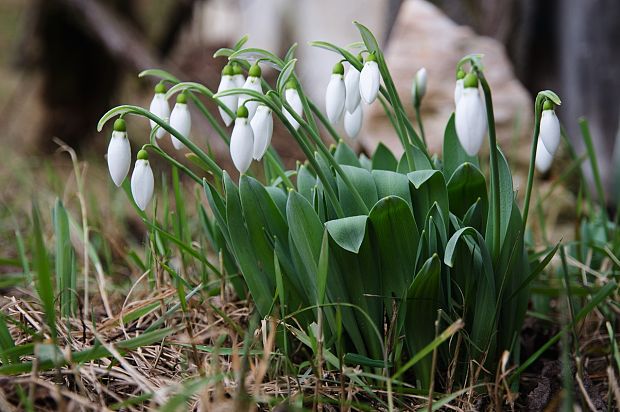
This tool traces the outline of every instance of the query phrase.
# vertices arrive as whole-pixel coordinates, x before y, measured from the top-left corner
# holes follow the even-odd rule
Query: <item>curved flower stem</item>
[[[490,88],[482,71],[476,64],[473,64],[483,90],[485,99],[487,116],[490,150],[491,184],[492,188],[493,204],[492,217],[493,221],[492,248],[494,260],[500,255],[500,243],[501,232],[500,228],[501,220],[500,189],[499,178],[498,155],[494,117],[492,100]]]
[[[537,96],[535,103],[535,122],[530,155],[530,159],[525,197],[523,209],[523,218],[522,233],[525,233],[528,217],[530,205],[534,174],[535,166],[535,162],[540,130],[540,121],[544,100],[543,96],[539,93]]]
[[[105,123],[114,116],[124,114],[132,114],[144,117],[153,121],[162,128],[182,142],[186,147],[197,155],[212,171],[218,178],[222,178],[223,174],[223,170],[219,166],[214,160],[194,143],[176,130],[163,120],[149,111],[140,107],[131,105],[123,105],[112,109],[105,114],[98,123],[98,131],[100,131]]]
[[[414,106],[416,118],[420,132],[420,135],[423,142],[425,146],[427,145],[422,119],[420,115],[420,104],[415,104]]]
[[[202,185],[202,179],[200,178],[188,168],[173,158],[160,148],[157,146],[150,143],[142,146],[143,149],[150,149],[166,160],[185,172],[189,177],[198,183]]]

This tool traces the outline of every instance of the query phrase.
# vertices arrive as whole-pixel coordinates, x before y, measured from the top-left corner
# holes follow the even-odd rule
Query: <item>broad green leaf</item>
[[[434,170],[424,170],[411,172],[407,175],[413,186],[411,191],[414,216],[419,228],[423,228],[419,226],[425,224],[428,213],[436,201],[442,214],[444,223],[448,224],[449,220],[449,208],[448,195],[445,180],[443,175],[440,171]]]
[[[480,205],[482,213],[486,216],[488,207],[488,198],[485,178],[478,168],[471,163],[465,162],[458,167],[451,176],[448,183],[448,191],[450,211],[458,217],[462,219],[474,203],[475,204],[480,198]]]
[[[378,198],[381,199],[388,196],[397,196],[406,201],[410,208],[412,208],[410,188],[409,187],[409,180],[406,175],[385,170],[372,170],[372,176],[376,185]]]
[[[406,296],[405,335],[410,355],[413,356],[435,339],[435,329],[434,325],[439,307],[439,295],[441,276],[441,265],[439,257],[434,253],[424,264],[407,289]],[[413,367],[417,378],[421,382],[423,388],[429,388],[432,363],[430,354],[419,360]]]
[[[366,223],[368,216],[363,215],[359,216],[354,216],[337,219],[326,222],[325,226],[331,237],[341,248],[353,253],[358,253],[360,247],[364,239],[366,228]]]
[[[296,182],[297,186],[297,191],[303,196],[310,202],[312,201],[313,195],[314,190],[317,185],[317,178],[310,171],[308,167],[304,165],[300,165],[298,169]]]
[[[501,150],[498,150],[499,187],[500,191],[500,244],[502,244],[506,235],[511,217],[514,198],[513,184],[511,172],[507,161]],[[492,215],[494,207],[493,196],[493,189],[491,186],[488,222],[486,229],[486,237],[488,242],[491,242],[492,234]],[[516,230],[520,230],[520,228],[516,228]]]
[[[380,142],[377,147],[372,157],[372,170],[386,170],[395,172],[397,169],[398,161],[394,155],[387,146]]]
[[[358,191],[369,211],[377,201],[378,197],[375,182],[370,172],[360,167],[347,166],[343,165],[342,169],[353,185]],[[352,193],[339,175],[337,178],[337,185],[340,203],[343,210],[346,216],[353,216],[367,213],[367,211],[363,210],[355,200]]]
[[[336,150],[333,156],[336,161],[342,166],[346,165],[360,168],[361,166],[358,158],[353,150],[344,141],[340,141],[336,147]]]

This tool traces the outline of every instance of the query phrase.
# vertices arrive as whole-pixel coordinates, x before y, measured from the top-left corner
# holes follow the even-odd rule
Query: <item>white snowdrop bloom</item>
[[[325,100],[326,104],[326,113],[329,121],[333,124],[338,122],[342,116],[345,104],[346,94],[345,82],[343,76],[344,72],[344,68],[343,64],[339,62],[334,66],[330,80],[327,87]]]
[[[366,104],[371,104],[377,97],[379,90],[381,78],[375,54],[369,54],[360,74],[359,87],[361,97]]]
[[[285,89],[285,99],[286,101],[300,117],[303,115],[303,105],[300,97],[297,88],[296,82],[292,79],[287,82]],[[294,118],[292,114],[286,109],[284,109],[283,112],[286,118],[291,125],[297,130],[300,125]]]
[[[189,140],[189,134],[191,130],[191,116],[186,101],[186,96],[184,93],[180,93],[177,97],[177,102],[172,111],[170,118],[170,126],[179,132],[183,136]],[[184,144],[173,135],[170,136],[175,149],[180,150],[184,147]]]
[[[456,107],[455,120],[456,131],[459,141],[469,156],[475,156],[479,151],[482,145],[487,128],[487,123],[484,106],[479,94],[478,85],[478,80],[475,74],[469,73],[464,80],[464,89]]]
[[[260,104],[257,109],[255,115],[250,122],[253,133],[254,142],[253,143],[253,158],[260,161],[269,148],[273,132],[273,118],[271,109],[267,106]]]
[[[546,173],[550,169],[553,159],[553,155],[548,152],[544,144],[540,141],[540,137],[537,147],[535,161],[535,166],[537,170],[541,173]]]
[[[150,105],[149,111],[160,118],[166,122],[168,122],[170,115],[170,110],[168,102],[165,97],[166,89],[163,83],[158,83],[155,87],[155,93]],[[166,133],[165,129],[160,127],[156,133],[156,138],[162,138]],[[149,120],[150,126],[152,130],[157,124],[153,120]]]
[[[540,131],[539,135],[548,153],[554,155],[560,143],[560,136],[561,134],[559,121],[553,109],[553,103],[547,100],[544,104],[540,124]]]
[[[263,92],[261,82],[261,70],[257,63],[255,64],[249,69],[248,76],[243,86],[244,89],[254,90],[255,91],[262,94]],[[254,115],[259,104],[256,100],[248,101],[251,97],[247,95],[239,95],[238,106],[239,108],[245,106],[248,111],[248,119],[251,120]]]
[[[233,76],[232,78],[234,83],[234,87],[237,88],[242,88],[244,85],[246,80],[241,66],[238,63],[234,62],[231,64],[233,71]]]
[[[148,159],[148,153],[144,150],[139,150],[131,179],[131,190],[133,198],[137,205],[141,210],[145,210],[152,198],[154,190],[154,177]]]
[[[419,107],[422,99],[426,93],[427,85],[427,70],[423,67],[417,71],[415,76],[413,88],[413,92],[414,104]]]
[[[346,111],[344,117],[344,125],[345,131],[350,138],[355,138],[359,133],[361,129],[363,120],[363,112],[362,105],[359,103],[352,113]]]
[[[233,68],[228,64],[223,67],[221,78],[217,92],[219,93],[230,89],[237,88],[236,82],[233,77]],[[234,113],[236,111],[238,104],[238,95],[221,96],[219,99],[228,109]],[[233,120],[233,119],[223,108],[218,106],[219,113],[226,126],[230,126]]]
[[[352,112],[356,109],[360,102],[361,98],[359,89],[360,73],[354,66],[350,66],[346,74],[345,79],[345,84],[346,96],[345,107],[347,111]]]
[[[245,173],[248,169],[252,161],[254,149],[254,137],[252,128],[248,117],[249,112],[246,106],[241,106],[237,111],[237,116],[230,140],[230,149],[231,157],[235,166],[240,173]]]
[[[461,95],[462,96],[465,73],[461,70],[460,69],[457,73],[457,79],[455,84],[454,97],[455,107],[460,99]]]
[[[131,152],[130,143],[127,136],[125,121],[122,119],[117,119],[114,124],[114,128],[107,152],[107,160],[109,172],[112,179],[116,186],[120,187],[123,181],[127,175],[130,168],[131,160]]]

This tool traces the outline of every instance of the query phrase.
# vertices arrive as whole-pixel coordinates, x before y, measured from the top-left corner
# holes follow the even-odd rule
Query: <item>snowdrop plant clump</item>
[[[138,106],[126,105],[109,110],[100,121],[99,130],[111,119],[133,113],[155,123],[149,141],[139,150],[131,181],[131,193],[139,209],[146,210],[153,195],[154,180],[147,153],[160,156],[203,188],[210,213],[203,213],[212,252],[221,257],[230,281],[239,296],[249,296],[260,317],[278,317],[278,347],[284,351],[293,338],[314,351],[318,342],[324,342],[324,358],[330,368],[341,368],[341,362],[371,370],[379,367],[389,383],[405,381],[419,388],[431,388],[437,376],[451,372],[457,385],[467,385],[470,374],[494,379],[500,355],[508,350],[511,364],[518,364],[519,333],[529,301],[529,284],[554,254],[528,256],[524,236],[540,139],[548,151],[558,132],[548,111],[562,102],[551,90],[537,95],[531,161],[523,210],[516,200],[509,164],[497,145],[491,92],[479,56],[469,55],[456,64],[455,112],[446,125],[441,158],[430,154],[426,146],[419,109],[427,89],[427,73],[422,69],[416,74],[411,98],[418,118],[416,129],[397,91],[376,38],[365,26],[355,23],[363,40],[361,54],[321,40],[311,44],[335,53],[333,69],[325,90],[325,113],[308,99],[296,73],[295,45],[281,58],[266,50],[244,47],[245,37],[232,48],[220,49],[214,56],[228,59],[216,94],[200,83],[180,81],[162,70],[146,70],[141,76],[155,77],[170,86],[163,99],[178,97],[170,119]],[[363,105],[380,101],[403,148],[395,154],[380,142],[371,157],[356,154],[332,125],[342,120],[347,136],[356,137],[362,127]],[[234,170],[227,171],[197,142],[189,139],[188,105],[195,105],[229,147]],[[107,158],[113,182],[119,186],[129,171],[130,150],[123,121],[116,121]],[[271,143],[274,124],[281,124],[290,143],[298,146],[306,158],[288,171]],[[158,146],[155,136],[161,128],[186,148],[194,169],[170,156]],[[270,84],[261,77],[261,63],[279,70],[276,84]],[[477,155],[487,135],[490,149],[488,174]],[[203,98],[217,103],[222,122],[206,111]],[[460,336],[457,346],[444,343],[456,334]],[[349,355],[339,358],[333,354],[342,350]],[[468,367],[450,369],[460,363]]]

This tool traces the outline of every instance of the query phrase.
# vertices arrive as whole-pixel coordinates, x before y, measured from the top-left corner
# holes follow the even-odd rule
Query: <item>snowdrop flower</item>
[[[458,103],[462,94],[464,88],[463,86],[465,74],[464,71],[463,71],[459,69],[456,76],[456,81],[454,93],[454,98],[455,106],[459,104]]]
[[[377,97],[379,90],[381,77],[375,55],[370,53],[367,57],[361,72],[359,82],[359,88],[361,97],[366,104],[371,104]]]
[[[427,70],[423,67],[417,71],[414,80],[413,88],[412,92],[415,106],[419,106],[423,97],[426,93],[427,85]]]
[[[344,117],[344,125],[345,131],[350,138],[355,138],[358,134],[361,128],[363,119],[363,114],[362,105],[359,103],[352,113],[346,111]]]
[[[244,89],[254,90],[255,91],[262,94],[263,92],[261,82],[261,70],[258,64],[256,63],[251,66],[248,73],[248,77],[243,86]],[[240,95],[238,102],[238,108],[246,106],[248,113],[248,119],[251,119],[254,115],[258,106],[259,102],[255,101],[248,101],[251,97],[247,95]]]
[[[290,79],[285,86],[285,99],[288,104],[292,107],[297,115],[302,116],[303,112],[303,107],[299,93],[297,89],[297,85],[294,79]],[[284,114],[289,123],[297,130],[300,125],[294,118],[292,114],[286,109],[284,109]]]
[[[183,136],[189,139],[189,135],[191,128],[191,119],[188,107],[186,101],[186,97],[185,93],[179,93],[177,96],[177,101],[172,111],[170,118],[170,126],[178,131]],[[174,136],[171,135],[172,142],[175,149],[180,150],[184,147],[184,144]]]
[[[535,161],[535,166],[537,170],[541,173],[546,173],[550,169],[553,159],[553,155],[548,152],[544,144],[542,144],[539,137],[539,141],[537,147]]]
[[[148,159],[148,153],[143,149],[138,152],[136,161],[131,179],[131,190],[133,198],[137,205],[141,210],[145,210],[152,198],[154,190],[154,177]]]
[[[326,102],[326,113],[329,120],[332,124],[337,123],[340,119],[344,110],[346,95],[346,90],[343,76],[344,74],[344,65],[339,61],[333,68],[331,77],[327,87],[325,100]]]
[[[468,155],[473,156],[478,153],[483,142],[487,127],[487,123],[484,105],[480,97],[478,86],[478,77],[473,73],[469,73],[464,79],[464,89],[456,107],[455,123],[458,139]]]
[[[361,98],[359,89],[360,73],[354,66],[350,66],[346,74],[344,82],[345,82],[346,97],[345,106],[346,110],[352,113],[356,109],[360,102]]]
[[[166,89],[163,83],[158,83],[154,88],[155,93],[150,105],[149,111],[163,120],[167,122],[170,116],[170,109],[167,101],[165,97]],[[156,138],[162,138],[166,133],[165,129],[160,127],[156,133]],[[150,120],[150,126],[152,130],[157,124],[152,120]]]
[[[126,125],[124,119],[117,119],[114,123],[114,127],[108,148],[107,155],[107,161],[110,174],[113,181],[117,187],[120,187],[123,181],[127,175],[130,168],[131,158],[131,152],[130,143],[127,136],[126,129]]]
[[[242,67],[236,62],[232,62],[231,65],[233,72],[232,80],[234,81],[234,87],[237,88],[242,88],[244,85],[246,80],[244,76]]]
[[[232,66],[227,64],[224,67],[221,73],[221,78],[217,92],[219,93],[230,89],[237,88],[236,82],[234,78],[234,72]],[[238,104],[238,95],[221,96],[219,99],[224,105],[234,113],[236,111]],[[223,108],[218,106],[219,113],[226,126],[230,126],[233,120],[233,119]]]
[[[270,144],[273,132],[273,120],[271,108],[261,104],[257,109],[255,115],[250,122],[253,133],[254,140],[253,147],[253,158],[260,161],[266,152]]]
[[[559,121],[555,113],[553,103],[547,99],[544,104],[540,124],[540,138],[546,149],[549,154],[554,155],[560,143],[560,126]]]
[[[237,111],[237,115],[231,137],[230,142],[230,149],[231,157],[235,166],[240,173],[245,173],[249,167],[252,161],[254,149],[254,137],[252,128],[250,124],[249,115],[249,110],[244,106],[240,106]]]

